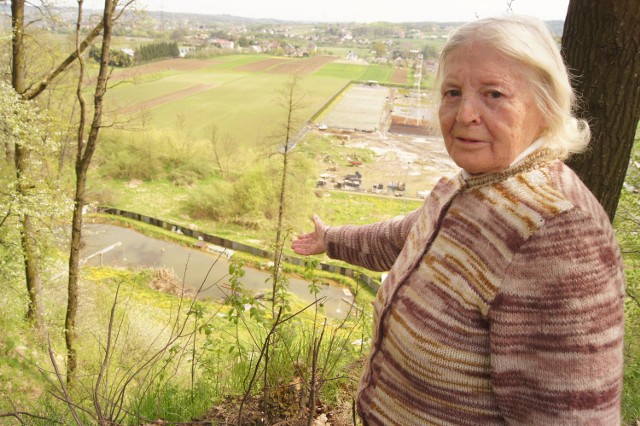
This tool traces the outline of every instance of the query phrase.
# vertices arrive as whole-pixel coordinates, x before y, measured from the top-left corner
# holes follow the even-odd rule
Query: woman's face
[[[442,97],[439,112],[439,119],[447,151],[456,164],[471,174],[499,171],[508,167],[523,150],[539,137],[545,125],[544,120],[535,103],[532,91],[524,75],[522,65],[487,46],[480,44],[472,44],[458,48],[450,53],[445,62],[441,92]]]

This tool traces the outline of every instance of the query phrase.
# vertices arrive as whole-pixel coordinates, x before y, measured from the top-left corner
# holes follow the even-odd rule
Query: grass
[[[130,106],[137,103],[147,101],[192,87],[201,84],[217,86],[223,85],[244,77],[239,73],[209,73],[201,71],[186,74],[182,73],[167,72],[155,74],[151,77],[143,78],[141,83],[127,82],[117,86],[107,92],[107,102],[117,102],[123,106]]]
[[[280,122],[283,115],[283,109],[278,107],[278,92],[286,83],[289,76],[278,74],[254,74],[236,73],[224,75],[225,80],[212,89],[157,106],[150,111],[151,119],[149,126],[160,129],[175,127],[177,114],[183,114],[185,121],[183,125],[196,135],[201,137],[206,134],[208,126],[215,125],[223,133],[228,134],[232,139],[249,145],[264,144],[280,126]],[[310,76],[303,80],[303,90],[305,94],[306,107],[301,111],[301,116],[308,118],[316,111],[342,87],[345,82],[340,79]],[[176,85],[175,81],[168,84]],[[213,76],[220,76],[217,72]],[[271,108],[264,107],[271,104]]]
[[[148,377],[154,377],[158,380],[148,389],[142,375],[128,385],[124,400],[131,416],[125,424],[139,424],[136,415],[148,419],[160,418],[177,422],[200,418],[228,395],[241,395],[246,385],[246,376],[249,371],[248,358],[258,350],[265,331],[258,322],[248,317],[237,325],[228,319],[229,307],[206,301],[197,302],[192,310],[187,299],[182,306],[182,316],[188,315],[187,331],[199,326],[201,331],[193,338],[183,339],[176,343]],[[171,328],[172,318],[176,318],[179,298],[150,289],[147,284],[152,276],[151,271],[102,268],[85,268],[80,285],[82,302],[77,317],[78,331],[79,376],[84,384],[72,393],[74,402],[92,411],[89,391],[96,376],[106,340],[109,314],[117,286],[121,285],[115,324],[118,332],[113,341],[112,362],[105,376],[112,392],[126,375],[142,367],[148,356],[163,345]],[[43,339],[23,321],[24,295],[4,287],[0,291],[2,303],[6,303],[0,323],[4,332],[0,337],[0,413],[12,412],[16,408],[66,424],[72,422],[66,407],[46,392],[52,388],[44,377],[55,378],[45,372],[51,369]],[[59,325],[64,323],[65,292],[48,282],[46,291],[47,317],[54,354],[64,354],[63,334]],[[284,355],[274,375],[291,381],[296,373],[289,358]],[[296,351],[309,345],[310,334],[286,332],[288,342]],[[296,331],[312,328],[313,313],[307,310],[295,319]],[[196,383],[191,394],[191,349],[197,350]],[[307,304],[292,296],[290,303],[293,313],[301,309]],[[360,354],[351,350],[344,353],[340,364],[350,362]],[[344,336],[347,330],[341,331],[330,320],[326,334],[334,331]],[[166,362],[169,369],[162,375],[157,369]],[[359,296],[362,304],[368,306],[373,299]],[[319,396],[329,403],[336,396]],[[89,424],[94,421],[81,414],[82,420]],[[56,355],[59,365],[64,366],[64,359]],[[34,423],[28,421],[22,424],[49,424],[49,421]],[[196,325],[193,314],[200,311]],[[339,370],[334,373],[339,377],[346,373]]]
[[[135,82],[123,82],[113,87],[108,93],[106,98],[110,109],[122,108],[164,96],[201,84],[210,85],[211,89],[160,104],[147,111],[142,115],[134,118],[134,124],[160,129],[175,128],[179,123],[195,137],[206,137],[210,126],[215,125],[222,134],[226,134],[239,143],[248,146],[263,145],[271,139],[278,128],[282,112],[278,106],[278,93],[287,82],[289,75],[264,72],[247,73],[235,70],[240,66],[274,57],[267,55],[230,55],[216,58],[217,63],[204,69],[183,72],[161,71],[139,77]],[[309,119],[350,80],[376,80],[382,82],[390,81],[393,71],[392,67],[377,65],[360,65],[341,63],[328,63],[314,73],[304,77],[302,84],[305,95],[305,105],[301,112],[302,118]],[[284,60],[294,60],[287,58],[278,58]]]
[[[331,63],[324,66],[312,75],[319,77],[326,77],[355,80],[361,80],[363,74],[367,71],[368,67],[367,65],[363,65],[344,63]]]
[[[374,80],[382,83],[390,81],[393,73],[393,68],[389,66],[385,65],[369,65],[365,73],[361,76],[361,80]]]
[[[93,193],[106,192],[115,194],[111,204],[115,207],[184,225],[194,225],[202,231],[247,244],[268,248],[272,236],[262,231],[250,231],[243,227],[190,218],[181,208],[187,192],[196,188],[178,187],[167,181],[157,181],[143,182],[136,188],[129,188],[123,180],[92,180],[91,189]],[[420,200],[404,199],[343,191],[331,191],[316,199],[313,209],[330,225],[361,224],[387,219],[410,211],[422,205]],[[307,228],[293,230],[295,234],[307,231],[311,228],[311,222],[306,222]]]
[[[217,178],[211,177],[190,186],[177,186],[166,180],[143,181],[135,188],[128,187],[128,181],[108,179],[100,176],[94,170],[89,181],[90,188],[94,198],[104,204],[106,199],[108,205],[130,211],[185,225],[191,224],[206,232],[243,243],[254,245],[258,242],[263,248],[267,248],[273,236],[260,230],[252,231],[242,227],[229,224],[190,218],[181,207],[191,192],[197,192],[199,187],[208,185]],[[321,197],[314,198],[312,209],[323,217],[328,224],[338,225],[350,223],[357,224],[387,219],[407,212],[416,208],[421,204],[421,200],[405,199],[351,192],[332,191]],[[315,137],[304,140],[299,146],[300,153],[317,161],[319,165],[319,169],[323,169],[324,161],[328,158],[337,163],[346,163],[348,157],[356,157],[365,163],[373,161],[374,153],[368,149],[349,146],[334,142],[330,138]],[[301,219],[301,229],[294,229],[294,234],[306,231],[310,223]]]
[[[349,224],[358,225],[385,220],[398,215],[405,214],[419,207],[423,202],[419,200],[414,200],[385,197],[374,195],[359,194],[346,191],[342,192],[338,191],[333,191],[327,196],[320,199],[317,211],[327,224],[336,225],[340,225]]]
[[[267,55],[228,55],[224,56],[220,56],[215,58],[218,63],[210,68],[216,70],[231,70],[237,67],[248,64],[268,59],[273,58],[273,56]]]

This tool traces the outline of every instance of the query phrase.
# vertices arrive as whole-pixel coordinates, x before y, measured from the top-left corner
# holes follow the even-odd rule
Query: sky
[[[399,22],[433,21],[437,22],[468,21],[486,17],[504,14],[508,9],[510,2],[513,13],[534,16],[544,20],[564,20],[569,0],[390,0],[384,1],[374,0],[199,0],[137,0],[148,10],[171,12],[202,13],[207,14],[224,14],[252,18],[270,18],[284,20],[333,22],[374,22],[378,21]],[[104,3],[97,0],[85,0],[85,8],[92,4],[97,7]]]

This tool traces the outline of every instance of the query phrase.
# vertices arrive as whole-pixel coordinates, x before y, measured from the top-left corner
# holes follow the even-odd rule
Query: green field
[[[216,62],[221,62],[213,66],[213,70],[230,70],[244,65],[263,60],[269,59],[274,57],[267,55],[231,55],[225,56],[216,57]]]
[[[251,72],[236,70],[240,66],[274,57],[263,55],[233,55],[216,59],[216,64],[196,71],[160,71],[137,78],[137,83],[127,82],[117,85],[108,92],[107,99],[111,110],[120,110],[144,102],[158,102],[142,114],[133,114],[130,118],[144,120],[146,126],[159,129],[176,128],[178,121],[196,137],[204,137],[212,124],[235,140],[252,144],[270,137],[278,127],[283,118],[284,110],[278,106],[278,94],[291,75],[268,72]],[[307,120],[351,80],[370,74],[378,76],[380,71],[368,72],[367,66],[329,63],[315,73],[304,76],[302,82],[305,105],[299,116]],[[204,84],[207,89],[184,96],[179,92]]]
[[[382,83],[390,81],[393,73],[393,69],[391,66],[383,65],[371,65],[367,67],[366,72],[361,76],[361,80],[374,80]]]
[[[360,80],[362,76],[367,70],[368,66],[367,65],[363,65],[344,63],[331,63],[324,66],[313,74],[314,76],[323,77],[329,77],[342,79],[347,78],[353,80]]]
[[[290,78],[290,74],[274,73],[272,66],[263,71],[248,71],[238,68],[250,63],[274,58],[266,55],[234,55],[218,58],[206,67],[189,71],[168,70],[162,64],[134,82],[124,82],[113,87],[108,93],[108,111],[144,103],[150,107],[142,113],[132,113],[124,118],[131,129],[145,128],[148,132],[134,133],[111,129],[105,129],[112,144],[109,159],[115,167],[126,167],[139,150],[154,150],[154,161],[166,161],[156,155],[182,159],[190,164],[209,161],[208,140],[212,125],[217,128],[218,134],[247,150],[246,159],[253,158],[256,151],[277,141],[275,134],[281,129],[287,113],[278,96]],[[133,177],[147,180],[138,190],[127,190],[125,184],[131,176],[121,176],[106,186],[99,184],[104,180],[98,177],[92,186],[101,202],[156,217],[164,217],[168,214],[172,220],[185,219],[185,212],[179,208],[193,188],[199,188],[201,182],[192,182],[189,187],[172,185],[169,171],[159,173],[158,182],[137,171]],[[306,122],[353,80],[368,80],[387,81],[391,78],[393,67],[374,65],[368,66],[337,62],[331,62],[303,77],[304,106],[298,114]],[[331,202],[324,198],[312,208],[334,223],[353,222],[377,212],[375,220],[397,215],[409,207],[406,202],[397,205],[386,198],[346,194],[333,197]],[[331,146],[311,158],[339,157],[336,147]],[[143,157],[147,163],[146,170],[158,170],[157,164],[152,162],[151,153]],[[306,59],[289,59],[291,64],[305,65]],[[184,137],[191,149],[185,149],[179,141]],[[242,230],[236,230],[235,239],[242,239]],[[194,152],[198,153],[198,159],[186,158]],[[138,159],[133,167],[140,168]],[[241,169],[242,163],[233,166]],[[224,228],[234,228],[229,223]],[[380,205],[389,206],[390,211]],[[168,196],[175,191],[175,197]],[[115,162],[114,157],[122,158]]]

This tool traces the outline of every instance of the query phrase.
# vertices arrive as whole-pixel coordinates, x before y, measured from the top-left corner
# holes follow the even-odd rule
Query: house
[[[280,47],[279,43],[275,41],[270,41],[266,42],[260,42],[259,45],[261,48],[263,52],[268,53],[277,52]]]
[[[341,42],[349,42],[353,40],[353,34],[350,32],[346,32],[342,35]]]
[[[191,46],[180,46],[179,49],[179,56],[182,58],[186,57],[187,54],[191,51],[195,50],[195,47]]]
[[[234,42],[230,40],[221,39],[217,38],[213,38],[215,39],[210,39],[210,44],[215,45],[223,49],[234,49]]]

